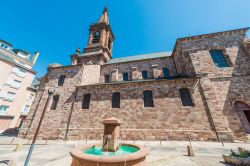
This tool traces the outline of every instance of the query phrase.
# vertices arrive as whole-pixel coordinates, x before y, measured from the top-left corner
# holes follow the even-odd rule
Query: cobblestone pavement
[[[195,157],[188,157],[186,146],[190,143],[183,141],[172,141],[160,142],[153,142],[135,141],[136,144],[146,145],[149,149],[149,154],[147,157],[147,165],[150,166],[218,166],[225,166],[221,154],[223,153],[228,154],[231,149],[237,150],[237,147],[242,147],[250,149],[250,144],[240,143],[226,143],[223,147],[221,143],[215,142],[191,142],[195,153]],[[71,162],[71,158],[69,152],[76,146],[81,144],[85,144],[85,142],[75,141],[66,142],[60,141],[48,141],[47,144],[40,144],[46,142],[42,141],[38,141],[39,144],[35,146],[30,163],[30,166],[69,166]],[[29,145],[24,144],[22,150],[16,152],[12,151],[15,149],[16,145],[10,145],[4,144],[0,137],[0,166],[6,166],[9,160],[16,160],[19,166],[23,166],[26,156],[28,152]],[[90,141],[87,143],[95,143],[99,141]],[[126,143],[134,143],[134,141],[126,141]],[[8,138],[8,143],[10,141]]]

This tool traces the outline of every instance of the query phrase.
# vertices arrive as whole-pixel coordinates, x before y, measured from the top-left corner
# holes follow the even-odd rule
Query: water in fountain
[[[117,151],[115,152],[108,152],[102,151],[102,147],[100,146],[95,147],[97,146],[95,146],[91,148],[87,149],[86,148],[83,152],[87,154],[95,155],[102,156],[100,155],[107,156],[116,156],[128,154],[133,153],[138,151],[140,149],[131,146],[121,145]]]

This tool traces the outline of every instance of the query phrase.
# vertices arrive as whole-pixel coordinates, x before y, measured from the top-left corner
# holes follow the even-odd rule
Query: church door
[[[247,134],[248,132],[250,135],[250,106],[249,106],[245,103],[240,101],[236,101],[235,104],[235,108],[241,122]]]

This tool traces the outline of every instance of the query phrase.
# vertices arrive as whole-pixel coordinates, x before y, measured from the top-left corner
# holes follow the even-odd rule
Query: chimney
[[[31,61],[33,65],[35,64],[39,55],[39,52],[35,52],[33,56]]]

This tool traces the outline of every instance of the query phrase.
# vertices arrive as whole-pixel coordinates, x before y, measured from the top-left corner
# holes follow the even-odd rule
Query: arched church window
[[[119,92],[116,92],[112,93],[112,108],[120,108],[120,93]]]
[[[99,43],[101,35],[101,32],[99,31],[95,31],[93,35],[93,38],[92,43]]]
[[[66,76],[64,75],[60,75],[59,79],[58,80],[58,86],[63,86],[65,79]]]
[[[179,90],[182,103],[183,106],[193,106],[193,104],[190,92],[189,93],[189,89],[185,88],[183,88],[179,89]]]
[[[89,109],[90,102],[91,96],[91,94],[85,94],[83,100],[82,105],[82,109]]]
[[[154,107],[153,94],[151,90],[145,90],[147,91],[143,91],[144,99],[144,107]]]

